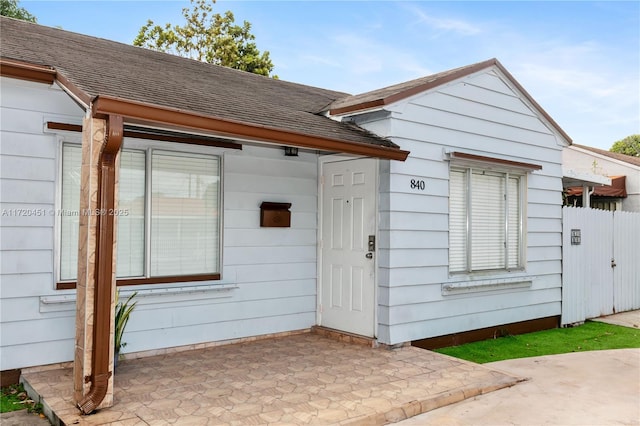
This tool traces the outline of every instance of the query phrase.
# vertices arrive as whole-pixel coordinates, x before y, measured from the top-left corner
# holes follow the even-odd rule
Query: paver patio
[[[136,359],[120,361],[115,374],[115,405],[85,417],[73,406],[72,368],[23,372],[23,379],[38,393],[60,422],[67,425],[154,425],[175,424],[187,425],[332,424],[371,425],[391,423],[474,396],[513,385],[523,379],[479,365],[414,347],[404,347],[396,349],[374,348],[338,341],[311,332],[294,335]]]

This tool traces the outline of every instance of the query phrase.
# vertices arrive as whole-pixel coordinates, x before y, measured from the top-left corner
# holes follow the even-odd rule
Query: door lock
[[[368,238],[368,251],[373,252],[375,251],[375,235],[369,235]]]

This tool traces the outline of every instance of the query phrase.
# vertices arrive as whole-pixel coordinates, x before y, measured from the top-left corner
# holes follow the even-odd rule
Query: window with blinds
[[[135,151],[123,150],[120,154],[120,163],[118,187],[118,210],[124,213],[117,218],[117,258],[116,273],[118,277],[137,277],[144,276],[145,268],[145,211],[146,189],[146,160],[144,151]]]
[[[521,241],[522,237],[521,186],[523,176],[471,168],[452,168],[450,174],[449,259],[450,273],[479,271],[516,269],[522,266]]]
[[[152,183],[151,208],[151,236],[150,271],[152,276],[201,274],[217,272],[219,255],[218,250],[218,207],[219,163],[216,157],[181,155],[166,152],[154,151],[152,155],[151,174]]]
[[[64,144],[62,150],[62,177],[60,227],[60,267],[59,274],[61,280],[75,280],[77,276],[77,261],[78,251],[79,229],[80,183],[81,175],[81,147],[76,145]]]
[[[220,160],[217,156],[154,150],[123,150],[120,154],[118,185],[117,252],[116,274],[118,278],[146,278],[219,273],[220,265],[220,224],[219,211],[220,189]],[[80,145],[64,144],[62,155],[62,186],[61,209],[71,214],[61,215],[60,228],[60,280],[71,281],[77,279],[77,267],[80,179],[81,149]]]

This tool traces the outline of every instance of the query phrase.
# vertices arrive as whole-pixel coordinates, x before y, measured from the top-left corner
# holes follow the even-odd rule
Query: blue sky
[[[217,12],[232,11],[238,23],[250,21],[259,50],[268,50],[275,65],[275,72],[281,79],[355,94],[464,65],[496,57],[570,136],[576,143],[607,149],[617,140],[640,131],[640,1],[566,2],[543,2],[425,1],[407,2],[385,1],[221,1],[214,6]],[[41,24],[127,43],[132,42],[141,26],[150,18],[157,24],[182,23],[181,9],[189,5],[188,1],[96,1],[22,0],[19,4],[36,16]]]

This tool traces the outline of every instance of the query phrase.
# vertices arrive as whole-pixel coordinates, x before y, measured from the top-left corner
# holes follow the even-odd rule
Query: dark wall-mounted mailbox
[[[291,213],[290,211],[291,203],[263,202],[260,207],[261,211],[260,218],[260,227],[291,227]]]

